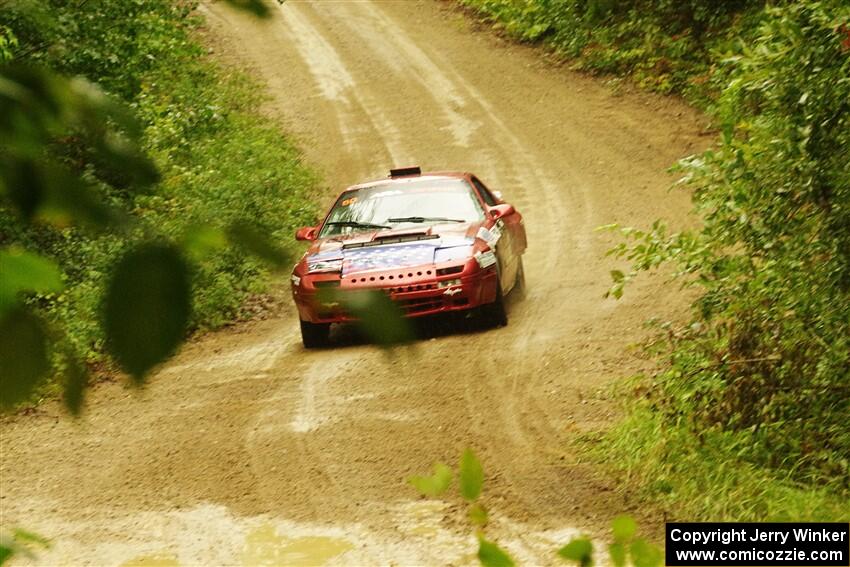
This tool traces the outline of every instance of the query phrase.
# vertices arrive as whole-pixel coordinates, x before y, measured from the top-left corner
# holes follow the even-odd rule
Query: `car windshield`
[[[461,179],[417,179],[401,183],[393,182],[345,192],[334,206],[320,233],[321,238],[384,228],[392,228],[449,222],[475,222],[483,219],[483,211],[468,183]]]

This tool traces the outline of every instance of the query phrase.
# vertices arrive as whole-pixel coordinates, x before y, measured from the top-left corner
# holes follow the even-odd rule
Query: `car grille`
[[[422,312],[437,309],[443,306],[443,300],[439,297],[427,297],[423,298],[400,299],[396,301],[397,305],[407,314]]]
[[[396,293],[405,293],[410,292],[432,290],[437,289],[437,283],[428,283],[426,284],[420,284],[390,288],[389,287],[389,291]]]
[[[394,288],[387,288],[383,289],[406,316],[435,310],[445,307],[460,307],[469,304],[469,299],[465,297],[454,297],[448,298],[442,295],[422,297],[404,297],[409,291],[438,290],[437,284],[421,284]],[[351,315],[340,307],[334,309],[320,312],[320,318],[329,318],[339,315]]]

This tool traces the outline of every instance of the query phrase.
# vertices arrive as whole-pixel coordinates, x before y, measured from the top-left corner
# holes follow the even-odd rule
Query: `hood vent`
[[[345,244],[341,247],[345,250],[390,244],[394,244],[417,241],[426,240],[439,239],[440,235],[421,233],[416,233],[412,234],[377,236],[373,241],[354,243]]]

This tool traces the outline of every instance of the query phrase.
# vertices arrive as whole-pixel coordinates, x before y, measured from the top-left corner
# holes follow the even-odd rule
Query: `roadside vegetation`
[[[701,0],[630,0],[623,2],[611,0],[459,0],[457,1],[492,23],[495,28],[518,40],[544,45],[556,56],[568,61],[574,69],[619,77],[628,77],[641,87],[664,94],[680,94],[704,107],[715,100],[729,77],[723,61],[740,53],[742,43],[755,38],[760,23],[769,15],[762,0],[724,0],[716,2]]]
[[[672,270],[678,283],[699,290],[688,322],[655,322],[660,332],[647,348],[659,363],[655,375],[635,377],[627,386],[630,414],[605,440],[599,457],[625,472],[630,488],[639,487],[649,499],[666,505],[674,518],[692,520],[849,520],[846,504],[850,498],[850,146],[850,6],[837,1],[768,4],[743,0],[724,2],[620,2],[564,0],[460,0],[520,40],[543,43],[581,69],[623,75],[652,90],[680,94],[710,112],[721,134],[715,148],[680,162],[681,185],[692,191],[701,229],[672,234],[661,220],[648,229],[621,228],[625,241],[611,252],[632,262],[631,272],[614,271],[610,294],[619,298],[628,282],[641,271]]]
[[[97,2],[13,2],[0,4],[0,102],[3,145],[0,156],[0,249],[4,372],[0,406],[10,408],[52,388],[42,386],[66,381],[66,401],[77,408],[89,368],[118,361],[119,367],[139,379],[191,332],[218,327],[241,316],[246,299],[265,290],[271,281],[269,268],[285,262],[284,246],[297,226],[314,221],[314,209],[307,198],[317,178],[304,164],[292,142],[260,115],[258,89],[249,79],[210,60],[199,39],[200,20],[194,2],[104,0]],[[240,6],[263,15],[264,4],[240,1]]]
[[[489,513],[483,491],[485,478],[483,466],[473,451],[468,448],[461,455],[456,474],[450,466],[441,462],[435,462],[430,475],[418,475],[408,478],[408,483],[424,497],[448,499],[452,498],[451,490],[456,476],[458,492],[465,507],[468,524],[478,541],[477,559],[483,567],[514,567],[517,563],[510,553],[496,542],[488,539]],[[663,550],[637,535],[637,524],[631,516],[622,515],[613,519],[611,527],[611,541],[604,550],[595,545],[588,535],[574,537],[559,549],[551,549],[551,559],[558,557],[561,562],[574,563],[580,567],[591,567],[602,556],[616,567],[631,565],[638,567],[658,567],[663,564]]]

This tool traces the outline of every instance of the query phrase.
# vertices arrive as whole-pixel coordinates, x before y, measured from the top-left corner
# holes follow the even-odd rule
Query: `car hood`
[[[450,249],[457,253],[460,247],[469,247],[475,243],[475,235],[484,222],[462,223],[442,224],[393,230],[386,229],[357,233],[349,236],[333,237],[314,242],[303,258],[304,262],[311,264],[316,262],[342,260],[342,275],[368,271],[428,265],[454,258]]]

